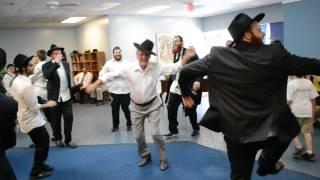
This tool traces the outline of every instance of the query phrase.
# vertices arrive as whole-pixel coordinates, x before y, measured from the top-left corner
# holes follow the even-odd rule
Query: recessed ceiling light
[[[171,7],[169,6],[156,6],[148,8],[138,11],[137,13],[146,14],[148,14],[161,11],[167,9]]]
[[[62,21],[61,23],[77,23],[87,18],[88,17],[71,17],[69,18],[68,18]]]

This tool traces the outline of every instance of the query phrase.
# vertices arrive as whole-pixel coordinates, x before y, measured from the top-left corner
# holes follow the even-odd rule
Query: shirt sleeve
[[[315,88],[311,82],[310,80],[309,87],[310,85],[310,91],[311,89],[310,94],[310,99],[314,99],[319,96],[319,95]]]
[[[292,101],[293,99],[294,90],[293,86],[292,81],[288,83],[287,90],[287,99],[288,101]]]
[[[26,87],[23,93],[23,97],[25,101],[25,103],[30,111],[36,111],[40,109],[42,105],[38,104],[37,98],[34,92],[32,85],[30,85]]]
[[[3,79],[3,85],[6,90],[8,90],[10,87],[10,81],[11,77],[10,79],[9,75],[5,75]]]
[[[99,75],[98,79],[102,81],[104,84],[110,82],[116,78],[120,76],[126,77],[125,76],[125,69],[120,69],[119,71],[109,72],[105,72],[100,75]]]
[[[160,75],[166,75],[175,74],[179,72],[182,68],[183,66],[180,60],[179,62],[175,63],[159,63],[160,69],[161,69],[160,71]]]

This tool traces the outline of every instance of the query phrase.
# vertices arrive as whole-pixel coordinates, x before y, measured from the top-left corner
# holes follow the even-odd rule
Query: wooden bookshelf
[[[93,52],[91,53],[75,53],[71,54],[72,66],[73,76],[74,76],[80,72],[81,72],[84,67],[88,70],[87,71],[92,73],[93,74],[93,78],[94,80],[98,78],[99,72],[102,68],[105,62],[105,53],[103,52]]]

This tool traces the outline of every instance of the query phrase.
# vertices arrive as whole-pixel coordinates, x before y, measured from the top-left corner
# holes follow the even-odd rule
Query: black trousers
[[[181,103],[182,103],[182,99],[180,95],[172,93],[170,93],[169,96],[169,98],[167,106],[169,125],[169,131],[172,133],[178,133],[178,126],[177,115],[178,109]],[[193,130],[200,130],[200,128],[197,122],[197,114],[196,110],[197,106],[196,104],[192,109],[188,109],[186,115],[189,116],[189,119],[192,126]]]
[[[47,109],[50,111],[50,115],[52,119],[53,123],[52,122],[53,128],[53,135],[56,140],[62,140],[61,127],[61,119],[63,115],[64,123],[64,132],[65,138],[64,142],[67,143],[71,142],[72,138],[71,133],[72,133],[73,119],[73,115],[72,102],[73,101],[69,100],[65,102],[59,102],[58,101],[57,106]]]
[[[277,137],[273,137],[263,141],[254,142],[250,143],[239,143],[225,137],[227,148],[227,152],[231,167],[231,180],[250,180],[251,178],[252,170],[254,165],[256,154],[258,150],[262,149],[262,152],[259,158],[259,167],[264,169],[273,168],[274,166],[279,160],[288,147],[291,141],[285,142],[280,142]]]
[[[5,151],[5,150],[0,149],[0,179],[3,180],[15,180],[17,179],[13,170],[6,156]]]
[[[112,109],[113,127],[118,128],[119,126],[119,116],[120,106],[125,115],[127,121],[126,123],[127,127],[133,126],[132,125],[129,108],[130,100],[130,95],[128,94],[118,94],[110,93],[110,95],[112,98],[112,100],[111,105]]]
[[[41,171],[39,170],[43,167],[42,166],[47,159],[49,150],[49,135],[44,125],[40,127],[38,127],[31,130],[28,134],[35,145],[35,151],[33,165],[33,171]]]
[[[79,92],[79,97],[80,95],[79,99],[80,97],[79,102],[81,103],[83,102],[84,94],[85,96],[85,91],[80,89],[82,85],[83,84],[74,86],[71,88],[72,100],[76,100],[75,95],[73,95],[77,92]]]

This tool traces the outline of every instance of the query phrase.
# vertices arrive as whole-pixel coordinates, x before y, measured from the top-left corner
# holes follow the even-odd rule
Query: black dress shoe
[[[143,167],[144,166],[150,162],[151,162],[151,155],[149,154],[146,156],[141,158],[138,165],[139,167]]]
[[[171,131],[170,133],[163,135],[167,137],[172,137],[178,135],[178,132],[172,133]]]
[[[62,147],[60,148],[64,147],[64,143],[60,140],[56,140],[58,141],[55,141],[55,143],[57,147]]]
[[[131,126],[127,126],[127,131],[131,131],[132,129],[132,127]]]
[[[75,143],[71,142],[67,143],[65,143],[66,147],[73,148],[71,149],[76,148],[77,148],[77,145]]]
[[[191,135],[192,137],[200,135],[199,134],[199,130],[193,130],[192,134]]]
[[[269,174],[276,174],[280,172],[284,167],[284,164],[280,161],[279,161],[272,167],[263,167],[259,166],[259,167],[256,172],[257,172],[257,174],[261,176],[265,176]]]
[[[160,170],[162,171],[166,171],[164,170],[168,169],[168,161],[166,160],[162,161],[160,161]]]
[[[113,127],[111,130],[111,132],[114,132],[119,130],[119,128],[117,127]]]
[[[47,177],[51,175],[51,172],[47,171],[41,171],[37,172],[32,172],[30,175],[30,180],[34,180],[43,178]]]
[[[43,171],[52,172],[54,169],[54,167],[47,164],[43,164],[42,169]]]

